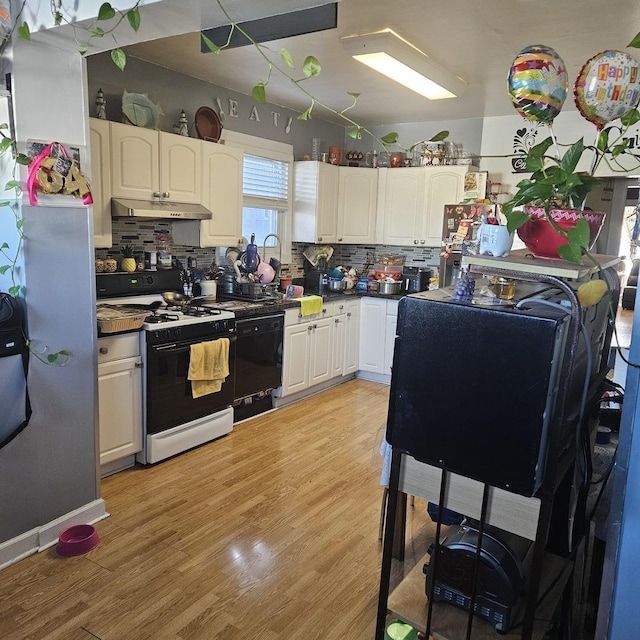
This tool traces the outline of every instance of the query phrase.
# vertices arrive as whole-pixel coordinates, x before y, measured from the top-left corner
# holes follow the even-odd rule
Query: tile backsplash
[[[335,244],[330,266],[351,266],[360,272],[364,265],[376,262],[383,255],[401,256],[406,266],[426,266],[438,270],[440,248],[436,247],[415,248],[380,245],[345,245]],[[138,219],[134,220],[117,218],[112,220],[113,246],[109,249],[96,249],[96,258],[114,257],[119,260],[121,246],[132,245],[136,258],[146,251],[155,250],[159,231],[171,226],[160,220],[145,221]],[[188,246],[174,245],[172,254],[186,266],[188,257],[196,259],[199,267],[206,268],[217,262],[215,248],[201,248]],[[292,263],[282,265],[282,274],[295,278],[304,277],[304,251],[309,245],[305,243],[292,243]]]

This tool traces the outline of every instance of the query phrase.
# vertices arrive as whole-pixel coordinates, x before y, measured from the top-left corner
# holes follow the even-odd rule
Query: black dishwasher
[[[272,390],[280,386],[282,379],[283,332],[284,322],[284,312],[273,314],[236,318],[236,369],[234,411],[234,421],[239,421],[266,411],[272,408]]]

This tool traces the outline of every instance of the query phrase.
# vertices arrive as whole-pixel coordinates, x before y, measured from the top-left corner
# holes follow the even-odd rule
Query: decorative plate
[[[159,116],[164,114],[159,105],[155,104],[149,99],[147,94],[129,93],[124,89],[122,101],[122,111],[131,124],[145,128],[156,129],[158,125]]]
[[[220,138],[222,130],[222,125],[219,116],[209,107],[203,106],[198,109],[195,114],[195,128],[199,138],[208,141],[218,142]]]

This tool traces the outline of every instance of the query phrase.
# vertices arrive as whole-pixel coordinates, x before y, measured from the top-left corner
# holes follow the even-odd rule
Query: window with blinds
[[[255,242],[260,245],[264,244],[265,237],[270,234],[282,235],[281,222],[289,206],[289,171],[290,163],[265,157],[245,154],[243,162],[243,217],[242,232],[244,237],[249,238],[255,233]],[[269,238],[268,247],[276,244],[275,238]]]

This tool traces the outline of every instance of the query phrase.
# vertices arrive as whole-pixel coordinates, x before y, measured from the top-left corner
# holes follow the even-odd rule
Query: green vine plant
[[[303,84],[308,80],[320,75],[322,68],[318,59],[310,55],[304,59],[301,69],[302,77],[292,75],[292,71],[296,69],[296,63],[290,51],[283,46],[277,53],[268,46],[257,42],[245,29],[232,19],[220,0],[215,0],[229,23],[230,28],[226,43],[219,46],[202,33],[202,40],[209,50],[215,54],[219,54],[230,45],[234,33],[238,32],[251,44],[265,61],[267,65],[266,79],[258,81],[252,89],[251,95],[256,102],[264,105],[267,101],[266,90],[273,73],[276,72],[288,80],[309,99],[309,106],[297,116],[298,120],[305,121],[311,119],[314,108],[319,107],[336,116],[344,123],[348,137],[355,139],[361,139],[364,133],[386,148],[398,144],[398,132],[390,132],[380,137],[351,117],[349,113],[356,105],[361,94],[356,92],[348,92],[351,102],[348,106],[339,110],[319,100]],[[404,150],[411,152],[419,145],[425,142],[433,142],[445,140],[449,136],[449,131],[440,131],[428,140],[418,141]],[[275,58],[279,55],[280,62],[276,62]]]

